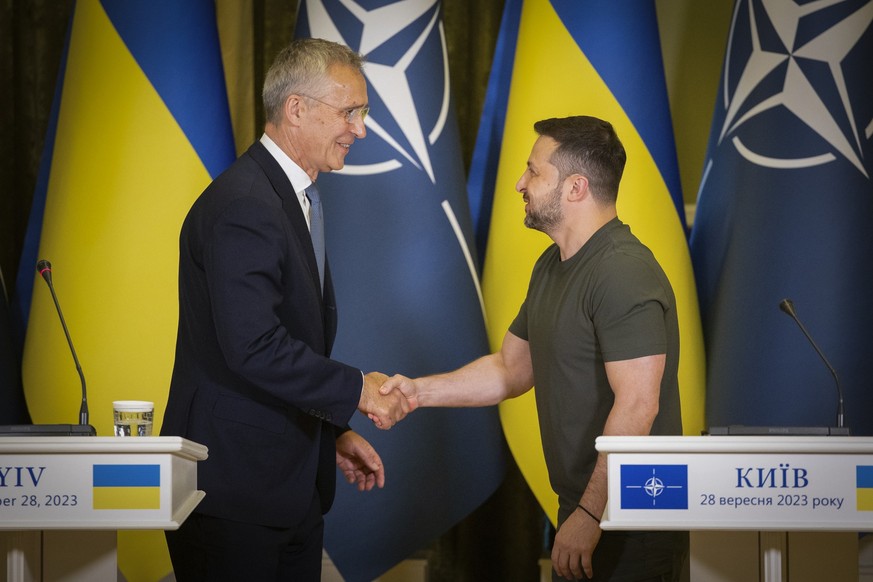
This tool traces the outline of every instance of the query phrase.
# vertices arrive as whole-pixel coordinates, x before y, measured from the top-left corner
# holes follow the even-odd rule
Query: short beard
[[[559,185],[544,202],[541,208],[534,208],[531,206],[524,219],[524,225],[529,228],[549,234],[554,229],[563,221],[563,214],[561,206],[562,190]]]

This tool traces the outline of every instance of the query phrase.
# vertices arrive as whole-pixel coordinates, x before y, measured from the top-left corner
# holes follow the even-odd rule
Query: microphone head
[[[779,303],[779,307],[781,310],[789,315],[794,316],[795,314],[794,305],[791,299],[785,298]]]
[[[42,259],[44,260],[39,260],[36,266],[36,269],[41,276],[47,281],[50,281],[51,275],[51,264],[48,260]]]

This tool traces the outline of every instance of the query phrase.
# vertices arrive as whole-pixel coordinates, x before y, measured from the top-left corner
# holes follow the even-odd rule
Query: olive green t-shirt
[[[536,400],[545,458],[552,487],[558,493],[561,509],[559,523],[574,510],[588,483],[596,461],[595,438],[601,434],[614,400],[603,363],[666,353],[666,366],[661,385],[659,412],[650,433],[656,435],[681,434],[678,382],[679,335],[675,299],[668,279],[650,251],[616,217],[597,231],[576,254],[561,262],[559,248],[553,244],[541,255],[533,269],[527,296],[509,330],[515,335],[529,342],[534,374]]]

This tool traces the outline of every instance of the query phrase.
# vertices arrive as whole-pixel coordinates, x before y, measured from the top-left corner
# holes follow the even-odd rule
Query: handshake
[[[378,428],[385,430],[389,429],[418,407],[414,382],[408,378],[398,375],[390,378],[381,372],[372,372],[365,375],[363,388],[358,410],[369,417]]]

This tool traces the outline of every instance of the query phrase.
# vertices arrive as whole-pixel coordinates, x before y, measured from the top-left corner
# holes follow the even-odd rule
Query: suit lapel
[[[312,284],[321,301],[323,322],[325,331],[325,355],[330,355],[337,329],[337,312],[328,259],[325,259],[325,279],[323,293],[319,291],[320,285],[317,265],[309,231],[295,191],[283,170],[278,163],[260,142],[255,142],[247,152],[261,167],[282,202],[283,209],[291,222],[294,233],[306,254]]]
[[[320,284],[317,265],[310,235],[297,195],[286,175],[278,163],[260,142],[256,142],[249,148],[248,152],[263,170],[274,189],[281,199],[283,208],[293,227],[293,231],[306,253],[308,265],[316,288],[320,288]]]

